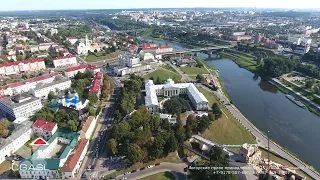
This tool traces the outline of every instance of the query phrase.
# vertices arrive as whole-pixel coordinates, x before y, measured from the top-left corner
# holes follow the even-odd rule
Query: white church
[[[88,51],[94,52],[95,50],[100,51],[101,49],[99,45],[97,44],[99,43],[93,43],[93,41],[88,39],[88,38],[87,34],[83,43],[81,40],[78,40],[75,44],[75,49],[77,53],[77,54],[81,55],[79,54],[88,54]]]

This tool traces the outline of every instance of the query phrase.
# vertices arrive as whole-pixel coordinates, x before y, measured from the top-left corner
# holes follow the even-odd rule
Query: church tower
[[[85,45],[88,46],[90,45],[89,40],[87,34],[85,37]]]

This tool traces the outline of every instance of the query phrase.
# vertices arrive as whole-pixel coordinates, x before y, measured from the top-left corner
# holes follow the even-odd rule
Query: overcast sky
[[[15,10],[46,10],[69,9],[118,9],[141,8],[176,8],[180,7],[184,8],[189,7],[247,7],[270,8],[287,8],[291,9],[300,8],[320,8],[320,0],[310,0],[306,1],[298,0],[1,0],[0,11]]]

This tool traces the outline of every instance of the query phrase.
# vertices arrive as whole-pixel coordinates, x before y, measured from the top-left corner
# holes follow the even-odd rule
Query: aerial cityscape
[[[320,179],[319,133],[320,121],[320,7],[314,7],[318,2],[303,3],[296,1],[278,3],[274,0],[252,4],[248,1],[241,2],[181,1],[170,2],[166,0],[153,3],[146,0],[110,2],[97,0],[88,1],[43,1],[35,0],[23,1],[5,1],[0,10],[0,179],[36,179],[105,180],[109,179],[126,180],[267,180],[271,179],[290,180]]]

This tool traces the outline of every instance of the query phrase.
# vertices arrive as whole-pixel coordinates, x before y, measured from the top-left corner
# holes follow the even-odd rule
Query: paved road
[[[182,75],[182,79],[186,81],[193,81],[195,80],[191,78],[185,74],[176,66],[167,61],[165,62],[168,64],[173,68],[181,75]]]
[[[178,164],[170,163],[162,163],[158,166],[156,166],[152,168],[143,170],[142,171],[138,171],[134,173],[127,175],[121,175],[115,178],[119,180],[125,177],[127,177],[128,180],[136,180],[155,174],[168,171],[169,172],[170,172],[179,180],[183,180],[187,179],[187,176],[185,171],[184,173],[184,168],[188,166],[187,165],[183,163]]]

